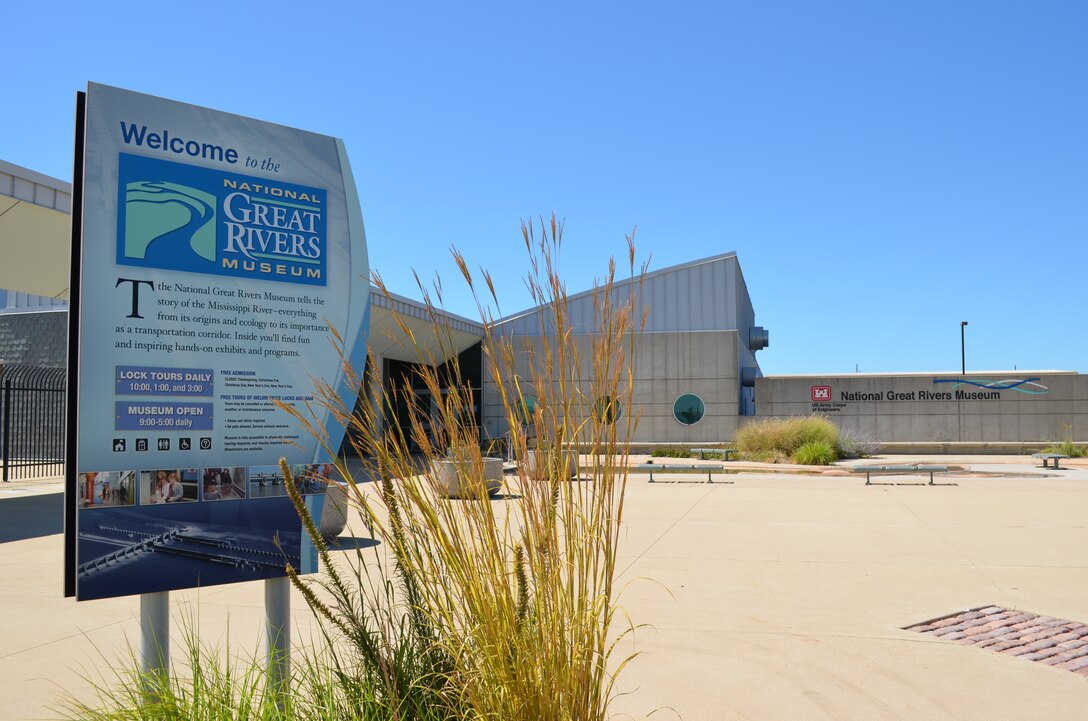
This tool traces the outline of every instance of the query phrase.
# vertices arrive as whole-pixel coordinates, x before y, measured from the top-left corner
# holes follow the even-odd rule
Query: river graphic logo
[[[165,181],[135,181],[127,184],[125,199],[125,220],[123,251],[125,258],[145,259],[150,245],[170,246],[168,253],[184,252],[172,246],[180,244],[187,245],[196,255],[213,263],[216,259],[216,197],[195,188]]]
[[[118,213],[116,258],[118,264],[148,268],[322,286],[326,285],[327,193],[321,189],[142,156],[121,153],[118,168]]]
[[[933,384],[951,384],[952,389],[960,389],[964,386],[976,387],[988,392],[994,392],[1008,390],[1027,395],[1044,395],[1049,393],[1049,388],[1039,383],[1040,377],[1024,379],[1009,379],[999,380],[977,379],[970,380],[962,378],[944,379],[935,379]]]

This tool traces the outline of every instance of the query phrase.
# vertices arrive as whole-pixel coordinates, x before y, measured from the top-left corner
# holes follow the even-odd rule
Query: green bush
[[[1079,445],[1073,441],[1072,428],[1071,424],[1064,424],[1063,432],[1059,439],[1055,440],[1051,445],[1043,450],[1048,453],[1055,453],[1064,455],[1075,458],[1088,456],[1088,446],[1081,444]]]
[[[1076,458],[1088,456],[1088,447],[1076,444],[1071,438],[1067,438],[1053,444],[1045,449],[1044,452],[1061,454]]]
[[[687,446],[675,445],[667,445],[654,448],[651,454],[652,457],[675,458],[688,458],[692,455],[690,450]]]
[[[831,465],[837,458],[837,454],[835,448],[831,445],[823,441],[810,441],[798,448],[793,457],[795,463],[803,465]]]
[[[776,460],[793,457],[802,446],[811,443],[824,443],[833,450],[837,448],[839,436],[837,428],[823,416],[814,416],[779,419],[765,419],[746,424],[737,430],[736,445],[741,456],[748,460]]]

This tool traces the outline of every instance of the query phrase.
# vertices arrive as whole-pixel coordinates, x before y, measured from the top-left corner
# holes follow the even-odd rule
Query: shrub
[[[1048,447],[1044,449],[1044,452],[1061,454],[1076,458],[1088,456],[1088,446],[1075,443],[1072,436],[1072,430],[1071,426],[1067,424],[1061,438],[1055,441]]]
[[[673,458],[689,458],[692,454],[690,450],[687,446],[675,445],[668,445],[654,448],[651,454],[652,457]]]
[[[811,441],[804,444],[795,451],[793,458],[794,462],[803,465],[831,465],[837,458],[836,450],[833,446],[823,441]]]
[[[736,442],[739,454],[743,457],[750,460],[757,460],[757,456],[765,456],[773,452],[778,445],[781,422],[776,419],[761,419],[741,425],[736,434]]]
[[[839,458],[848,459],[866,458],[879,454],[881,450],[881,445],[874,433],[858,428],[841,429],[837,445]]]
[[[774,460],[793,457],[799,448],[808,443],[817,442],[823,443],[834,449],[838,446],[838,430],[829,420],[822,416],[814,415],[805,417],[778,419],[774,418],[760,420],[745,424],[739,428],[736,437],[736,445],[741,456],[748,460]]]
[[[1061,454],[1076,458],[1088,456],[1088,447],[1076,444],[1072,439],[1063,439],[1044,449],[1044,452]]]

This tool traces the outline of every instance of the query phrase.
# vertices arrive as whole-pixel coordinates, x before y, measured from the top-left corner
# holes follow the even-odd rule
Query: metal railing
[[[7,365],[0,367],[0,459],[2,463],[2,480],[63,476],[65,459],[65,437],[66,369]]]

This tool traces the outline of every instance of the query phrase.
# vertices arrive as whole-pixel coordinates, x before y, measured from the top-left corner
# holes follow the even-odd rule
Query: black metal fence
[[[2,462],[2,480],[60,476],[64,474],[65,448],[66,369],[9,365],[0,367],[0,458]]]

